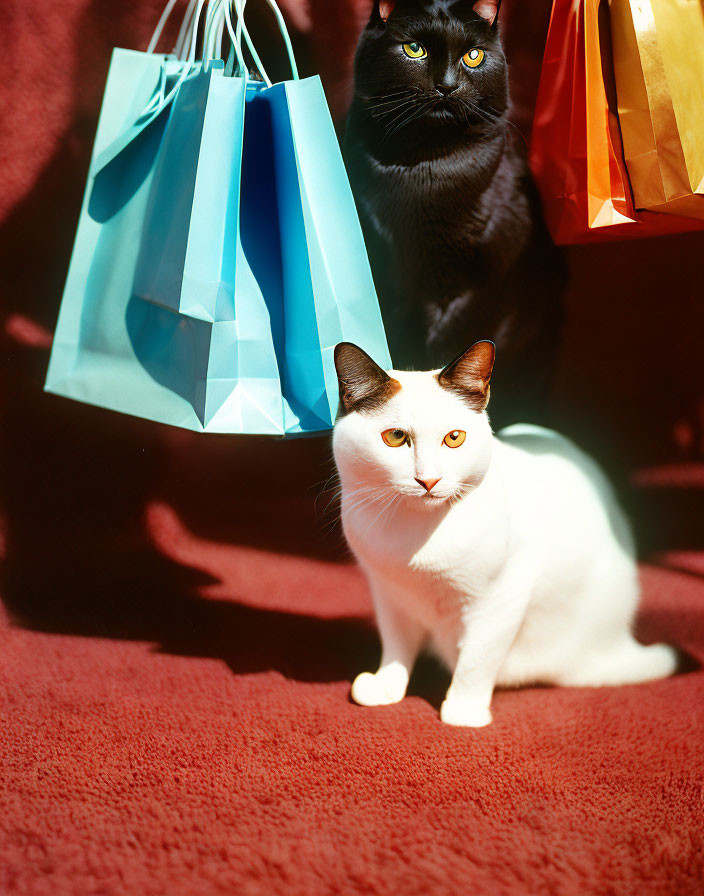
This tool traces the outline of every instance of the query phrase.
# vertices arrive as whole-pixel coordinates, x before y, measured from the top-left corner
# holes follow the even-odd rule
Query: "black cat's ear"
[[[440,371],[437,378],[441,386],[461,396],[475,411],[483,411],[489,402],[490,390],[490,383],[495,357],[495,344],[490,341],[480,341],[461,354]]]
[[[339,382],[340,413],[344,414],[351,411],[372,410],[382,404],[400,389],[400,383],[391,377],[368,355],[359,347],[351,343],[343,342],[335,347],[334,360]]]
[[[498,17],[501,4],[501,0],[474,0],[472,8],[475,13],[490,24],[492,28],[496,28],[498,24]]]
[[[372,13],[372,20],[379,20],[384,23],[386,22],[396,6],[396,0],[374,0],[374,5]]]

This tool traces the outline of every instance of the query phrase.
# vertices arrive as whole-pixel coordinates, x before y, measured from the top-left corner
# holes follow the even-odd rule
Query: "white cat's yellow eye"
[[[451,448],[455,448],[459,447],[464,443],[466,436],[466,431],[457,430],[451,432],[446,435],[443,441],[444,444]]]
[[[409,57],[415,59],[423,58],[427,56],[427,51],[423,45],[417,42],[409,42],[402,45],[405,54]]]
[[[381,433],[382,438],[386,445],[390,447],[400,447],[408,441],[408,435],[404,430],[398,429],[390,429]]]
[[[486,56],[485,51],[479,48],[473,48],[463,55],[462,60],[463,63],[467,68],[474,69],[478,68],[483,62]]]

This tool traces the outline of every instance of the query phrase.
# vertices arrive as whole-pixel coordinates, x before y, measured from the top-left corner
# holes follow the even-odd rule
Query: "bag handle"
[[[254,66],[268,87],[272,87],[272,82],[268,75],[249,33],[244,20],[244,11],[247,0],[214,0],[218,5],[218,14],[224,17],[233,47],[241,64],[238,48],[241,52],[242,36],[250,52]],[[286,48],[293,79],[298,81],[299,75],[291,41],[283,16],[275,0],[265,0],[276,16],[280,32]],[[237,18],[237,25],[235,30],[232,23],[231,7],[234,7]]]
[[[272,84],[247,29],[244,19],[244,10],[247,0],[208,0],[203,48],[204,61],[215,57],[217,50],[221,53],[222,37],[226,25],[241,69],[246,73],[246,68],[242,54],[242,34],[249,50],[255,67],[268,87]],[[191,37],[191,51],[188,55],[189,60],[195,60],[194,41],[203,6],[202,0],[189,0],[178,36],[175,49],[179,58],[183,58],[188,42],[189,32]],[[293,79],[298,81],[299,75],[291,40],[283,15],[275,0],[266,0],[267,4],[273,12],[286,49]],[[166,23],[171,15],[178,0],[168,0],[149,43],[147,52],[154,53]],[[234,7],[237,19],[237,29],[233,28],[231,7]]]
[[[218,8],[222,2],[215,3],[209,0],[206,10],[206,20],[203,47],[203,56],[213,58],[216,48],[221,46],[221,41],[224,25],[217,16]],[[193,23],[199,0],[189,0],[182,21],[175,44],[174,53],[179,59],[183,59],[187,53],[193,31],[197,32],[198,22]],[[161,15],[148,45],[147,53],[154,53],[166,23],[171,15],[178,0],[169,0]],[[214,22],[217,27],[214,34],[213,29]]]
[[[225,23],[221,13],[223,0],[208,0],[203,42],[203,61],[207,62],[222,55],[222,39]],[[189,40],[197,30],[202,7],[197,0],[189,0],[183,18],[176,41],[174,51],[176,56],[181,59],[188,55]],[[173,11],[178,0],[169,0],[163,11],[151,38],[147,49],[147,53],[153,53],[161,37],[165,25]],[[240,46],[239,41],[234,49],[240,64],[244,63],[243,57],[236,51]],[[191,57],[195,60],[195,54]]]
[[[153,53],[160,38],[164,27],[170,16],[178,0],[169,0],[160,17],[151,38],[146,52],[150,54]],[[188,15],[197,0],[191,0],[184,21]]]
[[[178,58],[182,58],[186,52],[186,48],[190,31],[193,25],[193,20],[198,0],[190,0],[183,18],[182,23],[177,38],[174,51]]]
[[[285,20],[275,0],[266,0],[267,4],[273,12],[278,24],[279,30],[284,42],[291,70],[293,80],[299,80],[299,75],[292,44]],[[248,40],[247,44],[251,52],[254,49]]]
[[[192,75],[193,69],[196,64],[196,48],[199,22],[204,6],[208,4],[206,12],[206,26],[204,40],[204,54],[208,49],[208,41],[212,36],[212,32],[208,27],[209,21],[212,29],[212,16],[209,20],[208,15],[213,4],[213,0],[197,0],[197,7],[193,14],[193,23],[190,32],[190,46],[179,75],[169,93],[164,96],[157,93],[147,105],[141,114],[140,119],[148,116],[150,120],[156,117],[175,97],[184,81]],[[244,69],[244,60],[240,47],[235,47],[235,52],[241,65]],[[173,8],[170,0],[164,12],[170,12]],[[162,29],[167,17],[162,15],[161,25]],[[204,59],[204,67],[207,63],[207,54]],[[190,10],[190,4],[186,13],[187,17]],[[155,32],[158,41],[160,33]]]
[[[238,59],[240,71],[246,76],[247,68],[242,55],[241,44],[241,38],[243,33],[247,45],[250,51],[255,67],[268,87],[273,85],[252,42],[244,20],[244,6],[247,0],[234,0],[237,19],[236,31],[233,27],[231,12],[231,0],[219,0],[229,34],[233,49]]]
[[[203,49],[202,56],[204,69],[207,69],[213,60],[222,56],[222,41],[225,24],[223,18],[220,14],[220,2],[208,3],[203,41]]]

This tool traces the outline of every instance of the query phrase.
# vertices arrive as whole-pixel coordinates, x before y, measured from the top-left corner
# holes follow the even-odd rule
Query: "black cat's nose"
[[[457,90],[458,86],[457,83],[440,82],[435,85],[437,91],[440,95],[444,96],[448,96]]]

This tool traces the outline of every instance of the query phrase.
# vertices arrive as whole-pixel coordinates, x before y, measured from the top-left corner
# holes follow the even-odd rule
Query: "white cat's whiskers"
[[[372,531],[383,515],[393,506],[396,501],[400,500],[401,496],[399,493],[394,493],[388,501],[383,506],[371,522],[367,526],[366,534],[362,540],[367,542],[372,532]],[[390,521],[390,519],[385,522],[387,526]]]
[[[320,482],[310,488],[320,488],[316,495],[314,502],[314,509],[317,515],[318,511],[318,500],[329,491],[339,494],[341,490],[341,486],[337,472],[335,470],[328,479]],[[322,513],[325,513],[331,502],[329,501]],[[330,485],[334,480],[336,484],[331,489]]]
[[[365,506],[376,504],[375,496],[379,495],[379,489],[375,486],[368,486],[352,490],[352,494],[356,496],[357,500],[346,504],[345,509],[345,513],[353,513]]]
[[[372,503],[371,493],[378,491],[377,487],[371,486],[362,486],[352,490],[352,493],[358,496],[356,501],[346,504],[344,512],[348,514],[353,513],[368,503]],[[331,505],[335,504],[331,512],[333,517],[325,524],[324,534],[329,535],[341,522],[341,508],[336,505],[341,496],[343,490],[341,485],[335,492],[328,502],[323,512],[324,517]]]

